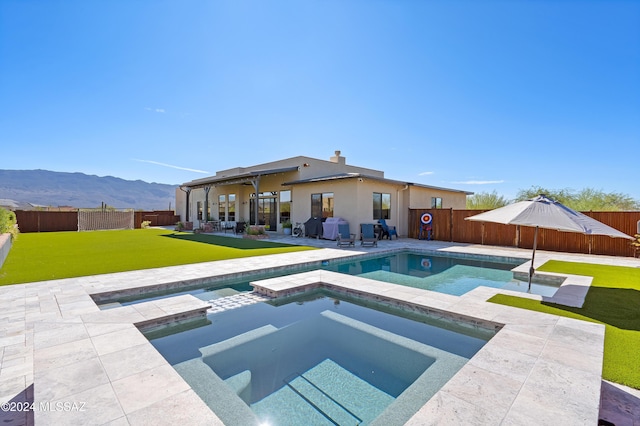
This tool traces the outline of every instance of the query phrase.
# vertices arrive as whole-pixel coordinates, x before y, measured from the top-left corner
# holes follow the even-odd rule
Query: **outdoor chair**
[[[345,246],[355,246],[355,239],[356,235],[354,233],[350,233],[350,229],[348,224],[338,224],[337,245],[338,247]]]
[[[361,246],[365,246],[365,245],[373,247],[377,247],[377,237],[374,231],[374,224],[361,224]]]
[[[246,227],[246,223],[244,222],[236,222],[235,227],[235,234],[243,234],[245,231]]]
[[[382,228],[382,232],[380,236],[381,240],[384,236],[388,236],[386,237],[391,240],[393,235],[395,235],[397,240],[398,239],[398,235],[395,226],[388,226],[385,219],[379,219],[378,222],[381,226]]]
[[[221,221],[220,224],[222,230],[226,233],[228,229],[235,232],[236,225],[235,221]]]

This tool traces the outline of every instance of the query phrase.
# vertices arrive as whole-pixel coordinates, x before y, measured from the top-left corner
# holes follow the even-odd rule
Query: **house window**
[[[224,195],[219,195],[218,200],[218,216],[219,220],[224,221],[226,220],[226,210],[225,212],[226,196]]]
[[[436,209],[441,209],[442,207],[442,198],[440,197],[432,197],[431,200],[431,208]]]
[[[320,217],[322,218],[333,217],[334,205],[334,195],[331,191],[331,193],[323,193],[311,194],[311,217]]]
[[[287,221],[291,221],[291,206],[292,202],[291,197],[291,190],[280,191],[280,223],[283,223]]]
[[[228,197],[228,220],[230,221],[234,221],[236,220],[235,211],[235,198],[236,198],[235,194],[229,194]]]
[[[200,201],[198,201],[197,204],[197,218],[200,222],[203,218],[203,203]]]
[[[391,194],[379,193],[373,192],[373,220],[386,219],[390,219],[391,198]]]

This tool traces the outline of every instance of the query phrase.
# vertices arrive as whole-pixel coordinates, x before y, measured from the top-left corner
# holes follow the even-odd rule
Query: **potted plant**
[[[179,231],[180,232],[184,230],[184,226],[183,222],[179,221],[175,224],[175,231]]]
[[[286,220],[286,221],[282,223],[283,231],[285,235],[291,235],[292,231],[292,223],[290,220]]]
[[[634,236],[635,240],[630,243],[632,246],[634,248],[636,257],[638,257],[640,254],[640,234],[635,234]]]

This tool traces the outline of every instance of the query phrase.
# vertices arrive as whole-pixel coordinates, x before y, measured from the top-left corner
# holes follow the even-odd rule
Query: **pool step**
[[[270,300],[272,298],[252,292],[248,292],[210,300],[208,302],[212,307],[208,309],[207,313],[217,313],[250,305]]]
[[[335,425],[359,425],[364,421],[356,415],[313,382],[308,378],[301,374],[297,374],[286,379],[285,380],[286,385],[330,422]]]

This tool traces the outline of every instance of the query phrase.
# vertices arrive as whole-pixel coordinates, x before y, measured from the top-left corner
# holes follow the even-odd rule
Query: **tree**
[[[473,195],[467,197],[466,202],[466,208],[469,209],[485,210],[489,210],[505,206],[509,202],[502,196],[500,196],[494,191],[490,193],[477,193]]]
[[[535,197],[539,195],[544,195],[569,207],[572,201],[573,195],[570,189],[551,190],[538,186],[532,186],[531,188],[524,190],[519,190],[516,197],[515,202],[527,200]]]
[[[640,207],[640,203],[627,195],[615,192],[611,193],[607,193],[589,188],[585,188],[575,196],[573,208],[579,211],[621,211],[638,210]]]
[[[577,192],[568,189],[554,190],[549,190],[538,186],[534,186],[527,190],[520,190],[517,195],[516,201],[521,201],[529,199],[541,194],[543,194],[577,211],[623,211],[636,210],[640,209],[640,202],[625,194],[615,192],[609,193],[591,188],[585,188]]]

